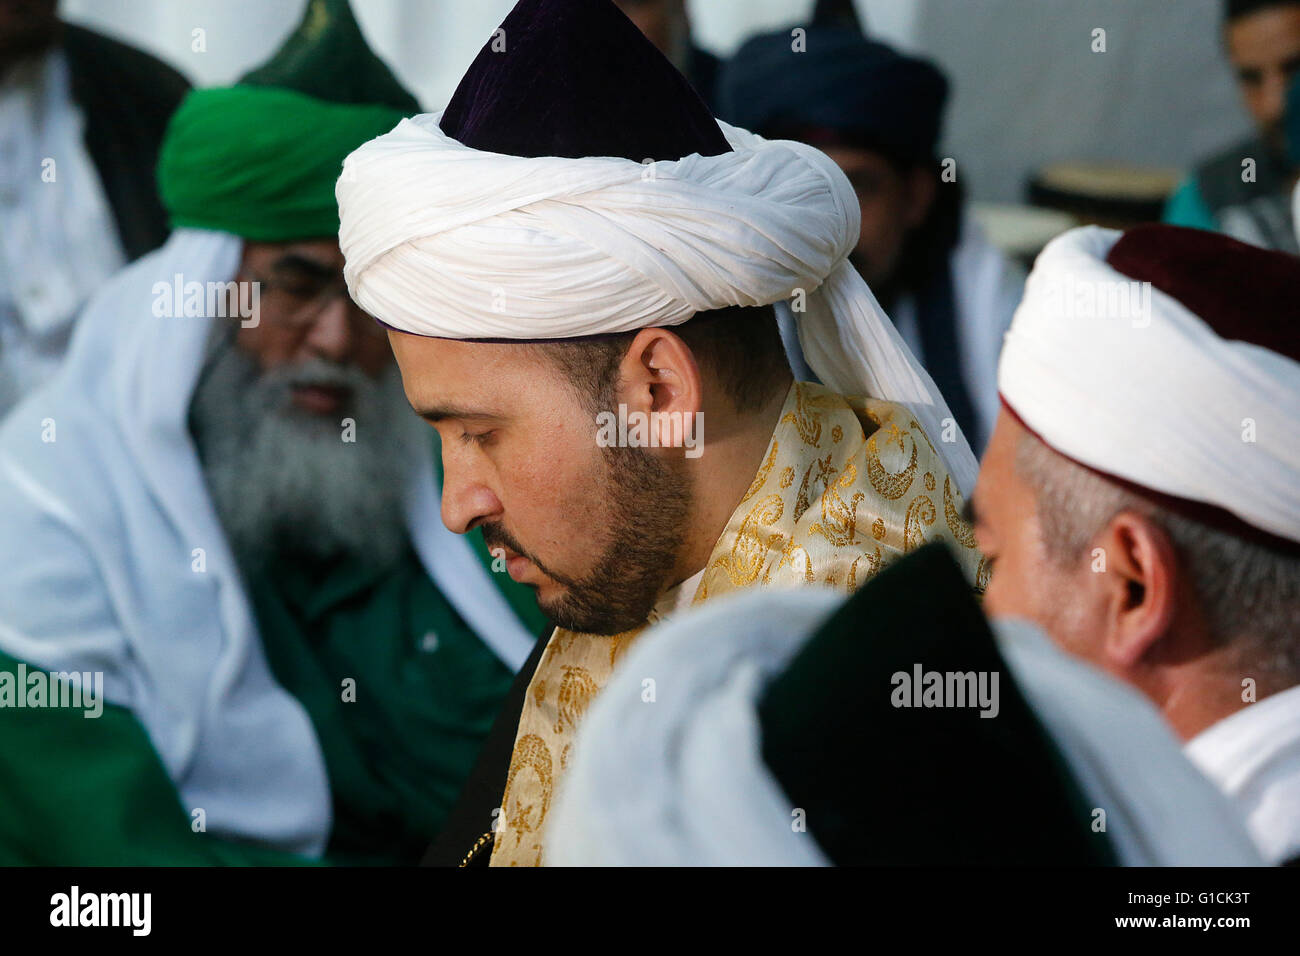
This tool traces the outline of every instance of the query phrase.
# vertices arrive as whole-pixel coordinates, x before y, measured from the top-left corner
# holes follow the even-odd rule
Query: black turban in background
[[[948,90],[947,78],[931,62],[901,54],[883,43],[871,41],[853,28],[814,25],[806,28],[801,51],[795,52],[794,27],[756,36],[746,42],[723,68],[718,91],[720,118],[769,138],[795,139],[818,147],[847,146],[872,149],[903,163],[921,163],[934,159]]]
[[[949,83],[942,72],[931,62],[902,54],[885,44],[867,39],[853,22],[843,24],[820,21],[803,28],[792,27],[751,37],[723,68],[716,93],[722,119],[768,138],[794,140],[819,148],[848,147],[867,149],[904,168],[934,167]],[[954,182],[941,190],[925,222],[909,235],[899,265],[887,286],[872,289],[889,312],[902,293],[915,295],[923,362],[947,401],[955,419],[968,435],[978,434],[974,408],[962,371],[955,326],[958,318],[949,257],[960,236],[962,217],[962,187]]]

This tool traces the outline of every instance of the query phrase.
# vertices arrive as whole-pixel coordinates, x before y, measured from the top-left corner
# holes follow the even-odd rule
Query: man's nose
[[[313,354],[334,362],[343,362],[350,358],[355,344],[355,331],[350,313],[351,301],[345,296],[334,296],[324,307],[311,327],[304,344]]]
[[[442,492],[442,520],[447,528],[457,534],[464,534],[480,524],[500,517],[502,509],[499,499],[487,485],[475,477],[471,471],[448,460],[448,456],[444,454],[444,482]]]

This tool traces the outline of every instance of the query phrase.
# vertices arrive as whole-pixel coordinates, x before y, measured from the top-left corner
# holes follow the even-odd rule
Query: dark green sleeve
[[[218,865],[312,865],[315,861],[288,853],[230,842],[193,829],[177,792],[141,724],[128,709],[106,704],[98,717],[84,717],[82,709],[0,707],[0,865],[169,866]],[[0,653],[0,670],[14,674],[18,662]]]

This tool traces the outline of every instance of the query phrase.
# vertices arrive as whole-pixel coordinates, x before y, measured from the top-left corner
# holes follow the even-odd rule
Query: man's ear
[[[627,405],[629,411],[668,413],[677,412],[685,420],[701,411],[704,397],[701,373],[697,362],[689,346],[676,334],[666,328],[646,328],[637,333],[620,364],[619,402]]]
[[[1102,535],[1094,544],[1094,571],[1103,560],[1104,588],[1106,592],[1106,636],[1102,651],[1111,662],[1125,669],[1134,668],[1170,632],[1176,610],[1179,566],[1176,552],[1166,532],[1147,517],[1135,511],[1123,511],[1112,518]]]

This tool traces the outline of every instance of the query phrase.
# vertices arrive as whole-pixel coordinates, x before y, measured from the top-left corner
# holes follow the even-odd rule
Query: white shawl
[[[819,588],[775,593],[758,588],[707,603],[643,635],[586,713],[550,816],[546,841],[549,865],[829,865],[811,834],[792,829],[791,804],[763,761],[757,708],[764,689],[844,600],[841,594]],[[1257,865],[1261,862],[1237,812],[1182,754],[1180,746],[1155,709],[1131,689],[1058,650],[1042,633],[1022,622],[1008,620],[995,626],[1000,648],[1015,681],[1065,757],[1086,800],[1107,811],[1106,824],[1123,865]],[[655,701],[645,701],[646,679],[654,679]],[[952,813],[963,812],[955,796]]]
[[[331,828],[329,788],[316,734],[302,705],[276,684],[265,661],[252,612],[208,493],[185,422],[213,319],[154,317],[154,282],[227,282],[236,274],[242,241],[223,233],[180,229],[164,246],[121,272],[100,289],[81,316],[67,360],[56,377],[15,408],[0,428],[0,624],[0,650],[33,665],[54,670],[103,671],[105,698],[134,711],[188,808],[204,808],[209,832],[304,854],[321,853]],[[512,668],[519,668],[533,643],[464,540],[441,525],[431,446],[413,455],[408,514],[413,542],[434,582],[488,645]],[[199,547],[206,570],[194,570]]]

